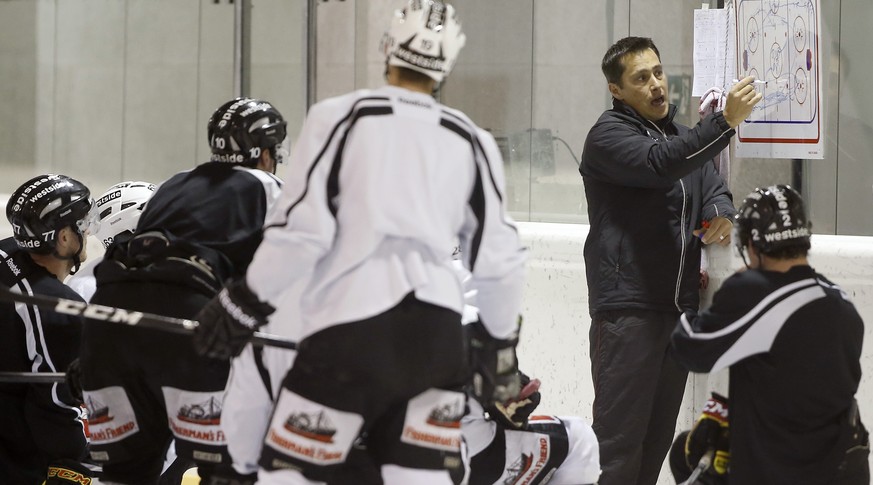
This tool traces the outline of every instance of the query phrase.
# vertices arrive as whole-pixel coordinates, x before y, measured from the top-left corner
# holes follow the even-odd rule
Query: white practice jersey
[[[221,428],[224,433],[235,470],[243,475],[258,472],[258,463],[265,436],[268,431],[275,401],[278,396],[282,381],[291,367],[296,356],[296,351],[270,346],[254,346],[249,342],[238,357],[231,360],[231,369],[222,405],[222,415]],[[269,317],[269,321],[260,331],[296,341],[300,340],[299,309],[300,294],[307,281],[305,277],[285,291],[280,297],[284,305]]]
[[[282,291],[311,270],[313,275],[303,294],[301,309],[304,337],[332,325],[364,319],[392,308],[412,291],[418,299],[460,312],[463,307],[463,292],[446,249],[460,245],[465,264],[472,272],[470,288],[475,289],[482,322],[496,338],[506,338],[516,331],[520,309],[525,255],[515,227],[505,210],[503,162],[493,136],[475,126],[464,114],[437,103],[431,96],[388,85],[376,90],[361,90],[316,104],[309,112],[290,159],[289,175],[280,199],[267,218],[263,240],[246,275],[249,286],[261,298],[280,308]]]

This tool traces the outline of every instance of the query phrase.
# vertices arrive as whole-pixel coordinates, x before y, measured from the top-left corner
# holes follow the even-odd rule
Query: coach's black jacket
[[[703,221],[719,216],[731,218],[736,213],[729,190],[715,169],[711,159],[727,146],[734,132],[720,113],[709,115],[691,129],[673,121],[678,108],[671,105],[668,116],[657,124],[643,119],[633,108],[615,99],[613,109],[604,112],[587,136],[580,166],[587,198],[590,229],[584,250],[591,316],[603,311],[631,308],[658,311],[679,311],[697,309],[699,302],[700,241],[692,235],[692,230],[700,228]]]

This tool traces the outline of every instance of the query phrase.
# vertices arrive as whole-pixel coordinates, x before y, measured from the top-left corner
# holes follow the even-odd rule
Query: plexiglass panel
[[[205,124],[214,109],[234,95],[234,3],[226,0],[154,0],[149,2],[104,0],[7,0],[0,3],[0,85],[6,101],[0,108],[0,164],[3,170],[0,193],[10,192],[28,178],[46,172],[62,173],[82,180],[97,194],[118,181],[136,179],[158,182],[209,158]],[[251,48],[250,91],[244,94],[271,100],[289,120],[289,133],[296,133],[305,112],[305,0],[251,0]]]
[[[208,158],[204,124],[214,108],[233,94],[234,3],[229,0],[62,0],[0,0],[0,122],[0,193],[8,193],[25,179],[42,172],[61,172],[83,179],[97,193],[116,181],[135,178],[157,181]],[[695,124],[699,99],[691,96],[693,11],[701,2],[625,0],[455,0],[469,41],[439,99],[466,112],[481,126],[491,131],[502,147],[508,182],[507,200],[512,214],[521,221],[586,222],[585,198],[577,166],[588,129],[611,103],[600,68],[601,55],[615,40],[628,35],[651,36],[659,46],[670,86],[670,101],[680,108],[679,120]],[[865,93],[871,73],[866,25],[873,16],[873,3],[865,0],[828,0],[821,5],[825,143],[825,160],[733,159],[730,181],[737,202],[756,186],[792,182],[804,191],[817,232],[873,235],[873,127],[865,115],[873,102]],[[361,88],[383,84],[384,60],[377,49],[391,10],[400,6],[400,0],[251,0],[249,94],[273,101],[286,116],[293,142],[306,111],[306,83],[311,81],[316,100]],[[311,3],[316,22],[315,71],[306,72],[307,5]]]

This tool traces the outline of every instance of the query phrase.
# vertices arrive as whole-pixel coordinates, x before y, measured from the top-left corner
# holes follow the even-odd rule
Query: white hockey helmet
[[[151,183],[138,181],[127,181],[112,186],[96,201],[96,205],[100,220],[99,226],[94,235],[99,239],[105,248],[109,246],[117,236],[125,232],[134,232],[138,221],[147,200],[152,196],[156,189],[155,185]]]
[[[434,79],[437,83],[442,82],[452,69],[459,53],[465,44],[466,38],[461,29],[460,21],[453,6],[438,0],[406,0],[404,9],[395,11],[389,28],[382,38],[381,49],[389,65],[403,67],[420,72]]]

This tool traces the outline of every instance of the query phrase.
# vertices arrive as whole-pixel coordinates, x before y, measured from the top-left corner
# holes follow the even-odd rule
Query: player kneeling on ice
[[[676,359],[693,372],[711,372],[730,367],[729,396],[731,403],[729,484],[831,484],[852,485],[869,483],[869,438],[861,421],[855,396],[861,377],[860,357],[865,325],[846,292],[811,267],[806,257],[811,246],[810,225],[800,194],[787,185],[755,189],[743,202],[735,219],[733,240],[748,268],[729,277],[715,294],[710,308],[698,314],[687,312],[682,315],[671,338]]]
[[[160,184],[140,214],[133,235],[108,247],[102,263],[95,268],[97,287],[90,303],[191,320],[221,289],[226,281],[244,274],[262,237],[267,212],[279,196],[281,181],[273,174],[282,157],[286,123],[277,109],[265,100],[238,98],[227,101],[214,111],[205,128],[211,151],[211,160],[176,174]],[[103,464],[103,481],[128,484],[157,482],[171,441],[181,461],[196,463],[202,484],[222,484],[244,479],[232,469],[221,424],[223,394],[229,371],[229,363],[198,356],[188,335],[88,318],[85,323],[80,356],[84,400],[91,414],[91,458]]]
[[[596,483],[601,473],[598,440],[590,424],[580,417],[569,416],[532,415],[541,400],[539,379],[532,379],[519,371],[521,391],[507,401],[483,405],[472,396],[468,400],[468,414],[462,419],[462,429],[470,460],[469,485],[485,485],[513,483],[564,485],[579,485]],[[455,271],[467,291],[464,295],[465,303],[462,317],[472,350],[481,345],[478,336],[482,332],[478,308],[478,292],[468,287],[471,277],[460,261],[460,249],[456,248],[453,255]],[[474,379],[473,390],[479,385],[481,379]],[[475,352],[470,359],[476,361]]]
[[[484,409],[475,399],[468,400],[469,414],[462,419],[462,430],[471,459],[469,485],[501,485],[507,483],[515,483],[561,485],[595,484],[600,474],[598,442],[592,428],[584,419],[577,417],[542,415],[532,415],[540,401],[540,381],[520,373],[523,388],[516,397],[506,403],[495,403]]]

